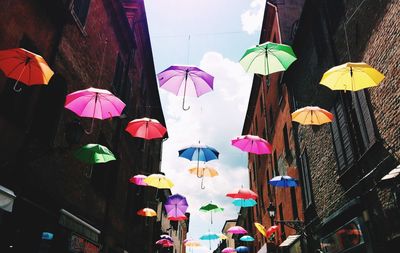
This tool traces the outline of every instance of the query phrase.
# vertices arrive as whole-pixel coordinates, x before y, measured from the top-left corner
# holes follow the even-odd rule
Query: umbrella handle
[[[205,189],[204,182],[203,184],[204,178],[205,177],[202,177],[201,184],[201,189]]]
[[[90,130],[86,130],[85,128],[84,132],[88,135],[92,133],[93,133],[94,125],[94,118],[92,118],[92,120]]]
[[[186,111],[190,109],[190,107],[189,105],[186,109],[185,106],[185,94],[183,98],[182,108],[185,112]]]
[[[182,105],[182,109],[185,111],[189,110],[190,108],[190,107],[189,105],[186,109],[185,106],[185,102],[186,92],[187,82],[188,70],[186,70],[185,80],[184,89],[183,101]]]
[[[13,87],[13,90],[16,92],[21,92],[22,88],[17,89],[17,85],[21,77],[24,72],[27,65],[28,64],[25,64],[20,74]]]

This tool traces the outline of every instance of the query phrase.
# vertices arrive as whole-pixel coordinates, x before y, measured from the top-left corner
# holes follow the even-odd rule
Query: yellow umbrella
[[[254,223],[254,224],[258,231],[265,237],[266,237],[266,229],[262,224],[255,222]]]
[[[327,123],[332,122],[333,118],[333,114],[323,109],[316,106],[307,106],[302,108],[301,108],[292,113],[292,120],[297,122],[303,125],[321,125]]]
[[[376,86],[384,79],[384,75],[378,71],[367,64],[363,62],[357,63],[349,62],[344,64],[334,67],[325,72],[320,82],[322,84],[326,86],[332,90],[342,90],[357,91],[366,88]]]
[[[205,189],[203,182],[204,182],[204,177],[214,177],[219,175],[218,172],[215,168],[204,165],[200,167],[197,166],[189,168],[189,173],[194,174],[199,178],[202,178],[201,183],[201,189]]]
[[[201,243],[195,240],[190,240],[186,242],[185,245],[187,247],[193,247],[193,248],[197,247],[201,247],[202,245]]]
[[[150,186],[156,187],[158,189],[169,189],[173,187],[174,185],[172,181],[163,175],[161,174],[152,174],[143,180],[143,181],[149,185]]]

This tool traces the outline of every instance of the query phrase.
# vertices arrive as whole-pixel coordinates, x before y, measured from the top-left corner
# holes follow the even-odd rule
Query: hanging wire
[[[188,36],[188,42],[187,57],[187,66],[189,64],[190,54],[190,33]]]
[[[99,74],[97,84],[99,87],[100,83],[102,76],[103,69],[105,57],[105,54],[106,48],[108,44],[108,39],[106,38],[104,42],[104,46],[103,49],[101,62]]]

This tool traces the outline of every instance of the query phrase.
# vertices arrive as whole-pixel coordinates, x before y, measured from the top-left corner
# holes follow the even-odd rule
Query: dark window
[[[278,160],[277,158],[276,152],[276,150],[273,155],[274,161],[274,166],[273,164],[274,172],[274,177],[277,176],[279,176]]]
[[[268,198],[271,199],[272,195],[271,196],[271,191],[270,186],[271,188],[270,184],[267,183],[267,188]],[[270,174],[268,170],[267,171],[267,182],[271,179],[270,176]]]
[[[305,206],[307,208],[311,205],[313,201],[312,190],[311,178],[310,173],[308,157],[306,148],[304,150],[300,157],[301,167],[302,171],[301,176],[302,174],[303,190]]]
[[[292,206],[293,218],[294,220],[298,219],[298,209],[296,196],[296,192],[294,187],[291,187],[290,190]]]
[[[258,120],[256,115],[254,122],[255,130],[256,131],[252,134],[257,135],[258,135]]]
[[[285,149],[285,153],[286,157],[285,157],[289,165],[291,164],[293,159],[292,154],[290,147],[288,133],[287,129],[287,125],[285,123],[283,130],[283,134]]]
[[[74,0],[72,3],[72,12],[75,18],[79,21],[81,26],[84,27],[88,13],[90,4],[90,0]]]
[[[124,67],[124,63],[120,54],[118,54],[117,57],[114,75],[113,80],[113,88],[116,95],[120,96],[123,86],[122,88],[122,83]]]
[[[283,210],[283,206],[282,204],[283,203],[279,204],[279,216],[281,217],[279,217],[281,221],[282,221],[286,220],[284,218]],[[283,241],[286,237],[284,227],[284,223],[282,222],[280,223],[281,237]]]
[[[270,122],[270,138],[272,141],[272,136],[274,128],[274,121],[273,110],[272,105],[269,110]]]

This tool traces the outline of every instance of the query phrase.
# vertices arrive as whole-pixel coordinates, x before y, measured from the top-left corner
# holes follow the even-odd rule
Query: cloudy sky
[[[231,146],[229,140],[241,134],[249,97],[252,79],[252,75],[245,73],[238,61],[246,49],[258,43],[265,4],[265,0],[149,0],[145,1],[155,65],[157,73],[174,64],[195,65],[214,76],[214,91],[199,97],[189,97],[186,101],[191,108],[187,111],[182,111],[182,99],[163,89],[159,90],[169,135],[169,139],[164,142],[162,171],[176,183],[171,192],[186,195],[190,206],[189,211],[191,215],[189,237],[196,239],[206,232],[220,232],[226,219],[236,219],[238,209],[231,203],[232,199],[225,197],[226,193],[243,186],[248,188],[247,154]],[[219,177],[205,179],[206,190],[200,189],[200,180],[194,175],[190,175],[187,170],[192,165],[190,161],[178,157],[178,150],[199,141],[215,148],[220,152],[220,158],[208,163],[218,169]],[[214,224],[210,225],[210,216],[197,210],[210,201],[225,208],[224,212],[213,215]],[[204,248],[195,250],[193,252],[209,252],[208,241],[204,241]],[[218,241],[212,241],[212,250],[217,246]]]

